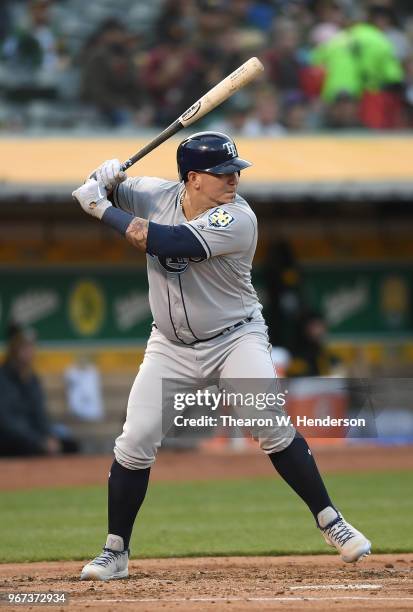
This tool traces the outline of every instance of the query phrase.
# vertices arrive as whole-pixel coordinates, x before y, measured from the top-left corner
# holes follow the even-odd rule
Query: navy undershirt
[[[163,225],[150,221],[148,229],[147,244],[146,251],[152,255],[160,257],[207,257],[207,253],[198,238],[193,234],[189,228],[184,225]],[[105,211],[102,218],[103,222],[116,230],[124,236],[127,229],[134,217],[131,214],[112,206]]]
[[[158,257],[206,257],[207,253],[198,238],[193,234],[189,228],[184,225],[177,225],[175,226],[158,224],[153,222],[149,222],[147,245],[147,252]]]

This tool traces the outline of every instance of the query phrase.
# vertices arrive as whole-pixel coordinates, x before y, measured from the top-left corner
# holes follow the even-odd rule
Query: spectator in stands
[[[351,28],[351,38],[353,47],[356,51],[356,59],[362,85],[361,112],[361,122],[369,128],[377,129],[402,128],[402,88],[404,77],[402,66],[396,56],[393,44],[383,32],[381,28],[381,19],[377,20],[377,15],[381,15],[382,8],[372,6],[369,12],[369,22],[357,24]]]
[[[166,28],[165,38],[163,42],[149,51],[142,68],[141,78],[143,87],[149,92],[151,103],[155,110],[155,122],[160,125],[166,125],[170,123],[194,102],[194,85],[201,76],[201,59],[195,48],[190,44],[189,35],[185,28],[185,23],[179,19],[169,23]]]
[[[277,137],[284,134],[285,130],[280,122],[280,112],[278,96],[274,90],[270,89],[258,89],[256,95],[254,109],[250,117],[246,122],[242,130],[242,135],[250,137]]]
[[[153,45],[156,46],[162,43],[169,34],[169,27],[171,23],[182,22],[184,29],[189,31],[191,29],[196,28],[196,3],[188,2],[185,0],[164,0],[161,10],[154,27],[153,38]]]
[[[209,45],[205,45],[197,48],[201,61],[200,74],[201,78],[193,89],[204,93],[214,86],[237,68],[248,58],[255,54],[249,46],[252,41],[241,36],[239,32],[235,27],[231,26],[222,32],[218,32],[214,38],[209,41]],[[222,109],[218,109],[218,114],[222,119],[224,123],[230,126],[234,124],[236,131],[240,133],[251,105],[249,100],[246,109],[244,103],[238,105],[232,97]],[[245,102],[244,90],[239,97]],[[247,91],[247,97],[252,90],[250,87]],[[258,78],[253,85],[260,83]],[[231,126],[226,128],[230,130]],[[234,111],[235,115],[231,116]]]
[[[47,76],[65,66],[67,59],[63,42],[52,26],[50,10],[53,3],[49,0],[31,0],[28,5],[27,24],[17,28],[6,39],[3,46],[3,55],[15,68],[20,67],[24,69],[43,71]]]
[[[343,6],[338,2],[334,0],[325,2],[321,2],[316,5],[316,22],[309,35],[310,42],[315,46],[325,43],[343,29],[346,24],[346,17],[343,10]]]
[[[302,31],[308,31],[314,23],[314,18],[315,10],[319,0],[298,0],[292,1],[286,0],[281,0],[278,5],[279,14],[291,21],[297,24]]]
[[[98,369],[91,358],[84,354],[80,354],[76,362],[65,370],[64,375],[66,391],[66,398],[68,407],[71,413],[82,420],[91,421],[101,421],[104,416],[104,412],[101,377]]]
[[[220,58],[222,66],[220,68],[224,77],[253,55],[253,53],[250,49],[248,39],[242,36],[238,30],[233,25],[217,35],[214,41],[215,53],[215,62],[218,67],[220,64]],[[209,58],[204,56],[206,61]]]
[[[136,118],[136,112],[146,106],[139,78],[138,69],[133,62],[134,50],[131,46],[131,41],[135,40],[127,29],[117,19],[107,19],[99,28],[98,32],[93,35],[92,44],[88,43],[82,55],[81,62],[81,92],[83,100],[95,106],[100,112],[105,122],[110,126],[117,127],[133,124]]]
[[[324,77],[321,92],[321,96],[325,102],[330,103],[337,99],[338,95],[344,94],[358,98],[362,92],[361,76],[357,62],[353,52],[354,48],[352,44],[351,34],[351,30],[345,30],[317,46],[313,51],[311,57],[312,63],[323,68],[324,72]]]
[[[323,127],[333,130],[352,129],[360,129],[364,127],[360,121],[359,110],[359,102],[357,98],[344,92],[337,95],[336,99],[329,104],[325,110],[323,121],[324,123]]]
[[[237,0],[237,2],[228,2],[227,4],[232,23],[239,29],[249,29],[252,27],[256,27],[251,24],[250,18],[250,14],[252,9],[255,4],[254,0]]]
[[[402,63],[412,52],[412,45],[407,35],[398,26],[398,21],[393,7],[376,4],[378,5],[373,4],[370,8],[370,23],[383,32],[392,45],[396,56]]]
[[[213,118],[207,125],[205,129],[223,133],[238,134],[242,133],[249,118],[252,112],[252,105],[249,95],[243,91],[239,91],[228,102],[228,112],[222,116]]]
[[[278,240],[269,244],[264,270],[264,279],[267,298],[265,304],[265,318],[268,324],[270,341],[274,346],[283,347],[289,350],[294,346],[298,319],[303,308],[302,285],[302,274],[292,247],[290,243],[284,240]]]
[[[272,38],[272,44],[264,54],[264,62],[266,66],[268,80],[280,91],[284,93],[293,92],[299,92],[301,89],[301,82],[300,78],[302,67],[302,62],[300,58],[300,34],[296,24],[289,20],[285,19],[280,19],[276,21]]]
[[[265,47],[267,43],[267,33],[254,19],[254,11],[256,2],[249,0],[238,0],[235,2],[227,2],[227,9],[231,25],[226,30],[233,28],[237,33],[240,42],[240,46],[248,56],[254,55],[254,50],[258,51]],[[246,55],[244,59],[248,59]]]
[[[283,103],[282,120],[282,126],[289,132],[307,132],[311,125],[310,108],[304,96],[298,92],[296,93],[291,93],[284,97]]]
[[[259,29],[265,32],[269,32],[272,26],[272,23],[276,13],[276,5],[270,0],[259,0],[261,1],[252,2],[248,8],[246,18],[251,26]]]
[[[194,37],[194,43],[199,52],[206,54],[208,49],[213,50],[215,41],[220,35],[225,33],[231,25],[231,19],[225,1],[221,0],[198,0],[196,4],[197,7]]]
[[[41,382],[34,370],[35,342],[35,334],[33,330],[24,328],[18,325],[13,324],[9,326],[5,360],[0,369],[0,456],[56,455],[62,452],[73,452],[77,450],[77,443],[67,435],[60,439],[53,432],[53,428],[47,413],[45,399]]]
[[[199,61],[198,68],[190,79],[190,85],[192,91],[206,92],[232,72],[244,61],[243,51],[239,34],[235,28],[231,27],[222,32],[218,31],[215,36],[208,41],[201,42],[196,39],[194,42]],[[227,114],[229,115],[229,109],[227,108]]]
[[[392,44],[374,22],[375,8],[370,11],[370,21],[356,24],[336,35],[325,43],[321,44],[313,51],[312,60],[317,65],[321,65],[325,70],[325,78],[322,91],[323,99],[329,103],[335,102],[339,96],[345,95],[361,99],[360,115],[362,123],[367,127],[381,129],[400,127],[401,105],[400,89],[403,79],[403,70],[394,52]]]
[[[326,345],[326,338],[327,328],[324,319],[318,312],[309,310],[303,310],[296,329],[296,338],[291,351],[291,360],[288,366],[287,373],[288,376],[328,376],[333,374],[336,368],[336,373],[344,374],[339,369],[340,365],[340,361],[330,350]]]

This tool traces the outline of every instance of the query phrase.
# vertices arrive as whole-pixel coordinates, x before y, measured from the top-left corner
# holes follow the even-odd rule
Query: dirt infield
[[[4,594],[9,590],[17,593],[62,591],[69,595],[69,605],[52,606],[53,609],[64,610],[111,612],[115,610],[136,610],[152,612],[171,610],[197,611],[210,610],[229,610],[246,612],[252,610],[307,610],[323,612],[332,608],[343,612],[361,610],[411,610],[413,606],[413,554],[374,555],[355,565],[343,564],[337,556],[221,558],[135,560],[131,562],[129,579],[107,583],[95,582],[80,582],[78,577],[82,562],[62,562],[1,565],[0,589]],[[36,610],[39,606],[20,606],[9,609]]]
[[[112,460],[112,456],[64,456],[53,458],[12,459],[0,459],[0,490],[10,490],[41,487],[105,484]],[[259,450],[252,449],[247,452],[223,451],[213,452],[180,452],[164,451],[160,453],[151,474],[151,481],[176,481],[241,478],[260,476],[275,476],[276,474],[270,462]],[[313,446],[313,453],[322,472],[331,472],[372,471],[413,469],[413,446],[389,447],[359,446]]]

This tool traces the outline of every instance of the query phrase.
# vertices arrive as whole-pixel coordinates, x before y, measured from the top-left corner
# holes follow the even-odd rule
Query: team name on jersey
[[[159,263],[166,271],[170,273],[181,274],[186,271],[190,263],[198,263],[205,260],[207,257],[193,257],[189,258],[183,257],[157,257]]]

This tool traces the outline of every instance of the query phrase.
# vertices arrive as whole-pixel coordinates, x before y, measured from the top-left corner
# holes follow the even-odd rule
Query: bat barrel
[[[210,90],[196,102],[179,117],[179,121],[186,127],[197,121],[226,100],[243,87],[253,80],[264,70],[264,66],[258,58],[252,57],[220,82]]]

